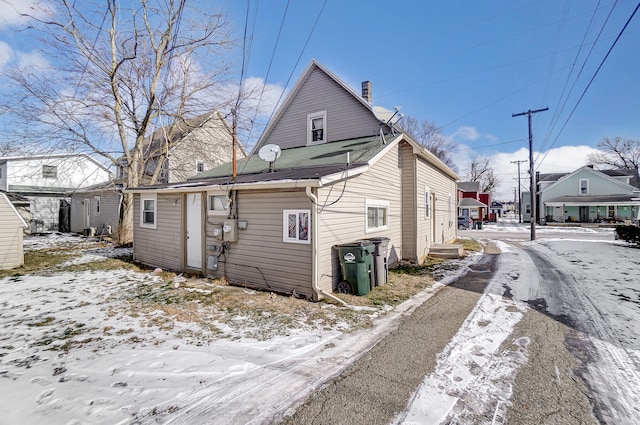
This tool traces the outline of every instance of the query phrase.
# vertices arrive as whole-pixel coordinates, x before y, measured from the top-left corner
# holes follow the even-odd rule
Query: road
[[[329,382],[283,423],[290,424],[412,423],[607,424],[640,424],[640,331],[632,323],[637,322],[637,307],[640,303],[640,283],[621,282],[619,276],[605,267],[617,258],[628,267],[621,275],[637,276],[640,262],[634,260],[639,253],[610,244],[614,237],[612,231],[538,231],[536,244],[528,243],[529,236],[521,227],[512,232],[505,228],[463,231],[461,235],[496,243],[503,252],[497,256],[488,255],[471,273],[440,291],[399,324],[398,329],[360,358],[340,376]],[[415,417],[425,406],[415,406],[420,394],[431,381],[424,378],[438,374],[446,362],[447,342],[456,340],[458,350],[464,350],[464,341],[455,338],[469,323],[473,308],[487,294],[499,294],[502,298],[526,305],[522,317],[495,353],[504,357],[524,353],[527,361],[509,376],[503,376],[496,371],[497,366],[476,369],[471,373],[484,374],[479,380],[507,388],[508,401],[475,394],[472,384],[465,392],[445,387],[440,389],[453,403],[437,421],[432,416]],[[608,273],[609,279],[608,290],[603,290],[603,281]]]

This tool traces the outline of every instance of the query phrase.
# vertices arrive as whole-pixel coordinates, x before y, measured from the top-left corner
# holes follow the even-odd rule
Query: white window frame
[[[431,195],[432,197],[431,191],[429,187],[426,187],[425,190],[425,219],[430,219],[431,217]]]
[[[366,233],[375,232],[383,230],[387,230],[389,227],[390,214],[389,201],[372,199],[367,199],[365,202],[365,219]],[[385,209],[385,215],[386,219],[384,225],[370,226],[369,223],[369,208],[381,209]]]
[[[207,193],[207,214],[212,215],[225,216],[229,214],[230,208],[228,196],[225,194]],[[213,208],[215,204],[212,200],[213,198],[220,200],[224,200],[224,209],[215,209]]]
[[[205,170],[205,163],[202,161],[197,161],[196,164],[196,174],[199,174],[204,172]]]
[[[307,115],[307,145],[311,145],[322,144],[327,142],[327,110],[317,112],[313,113]],[[321,118],[323,125],[322,129],[323,135],[322,139],[314,141],[312,135],[313,130],[312,126],[313,120],[317,119]]]
[[[580,179],[579,182],[579,194],[582,195],[588,195],[589,193],[589,179]],[[583,182],[585,182],[586,183],[585,188],[585,193],[583,193]]]
[[[97,196],[94,196],[94,204],[95,206],[94,210],[95,216],[100,216],[100,209],[101,205],[100,204],[101,198],[99,195],[95,195]]]
[[[157,227],[158,216],[157,215],[157,194],[144,194],[146,195],[141,195],[140,200],[140,227],[145,228],[156,229]],[[154,217],[153,223],[147,222],[144,221],[145,213],[152,210],[145,210],[145,201],[153,201],[153,219]]]
[[[297,210],[283,210],[283,242],[288,243],[310,244],[311,238],[311,211],[307,209],[301,209]],[[300,233],[300,224],[301,216],[306,218],[306,233]],[[295,216],[295,225],[292,229],[295,236],[290,233],[289,220],[290,216]]]

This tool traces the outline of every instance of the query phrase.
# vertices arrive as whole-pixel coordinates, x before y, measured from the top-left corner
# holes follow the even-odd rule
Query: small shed
[[[23,243],[23,236],[24,228],[28,228],[27,224],[9,200],[4,192],[0,192],[0,270],[18,267],[24,264]]]

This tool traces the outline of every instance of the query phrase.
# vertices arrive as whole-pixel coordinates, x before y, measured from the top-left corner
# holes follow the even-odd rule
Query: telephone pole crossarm
[[[528,115],[529,145],[529,162],[530,184],[530,206],[531,240],[535,240],[536,204],[536,182],[533,159],[533,144],[532,121],[532,115],[539,112],[549,111],[547,107],[535,110],[530,110],[520,113],[512,114],[513,117]]]

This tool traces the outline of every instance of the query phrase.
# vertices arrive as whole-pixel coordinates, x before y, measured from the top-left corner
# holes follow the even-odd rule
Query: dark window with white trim
[[[157,222],[157,199],[156,195],[145,195],[141,197],[141,209],[140,226],[142,227],[151,228],[155,229]]]
[[[327,141],[326,139],[327,135],[326,131],[327,123],[327,111],[321,111],[316,113],[310,114],[307,115],[307,144],[309,145],[323,143]]]

